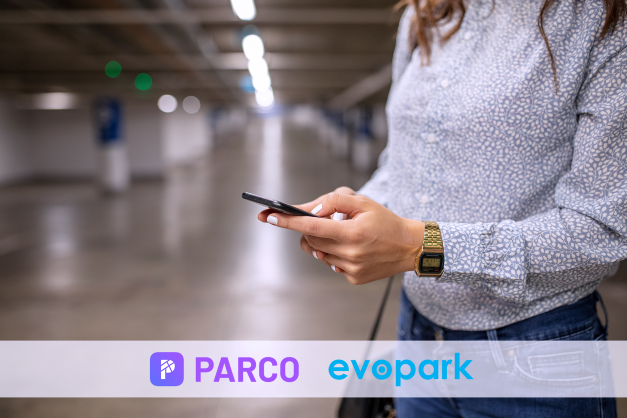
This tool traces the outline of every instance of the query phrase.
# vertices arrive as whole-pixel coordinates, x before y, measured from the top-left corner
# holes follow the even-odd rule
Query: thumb
[[[310,212],[319,205],[326,196],[327,195],[323,195],[312,201],[305,203],[296,205],[292,205],[300,209]]]
[[[327,195],[322,199],[320,203],[322,207],[317,215],[321,217],[328,217],[336,212],[349,215],[351,218],[355,218],[360,213],[366,211],[369,206],[369,199],[362,196],[337,193],[334,192]]]

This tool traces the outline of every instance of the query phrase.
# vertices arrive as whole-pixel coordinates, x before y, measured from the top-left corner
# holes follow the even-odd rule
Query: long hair
[[[411,30],[415,34],[415,38],[410,41],[418,46],[422,64],[428,64],[430,60],[434,29],[437,29],[439,24],[448,23],[456,19],[454,25],[446,32],[439,35],[440,43],[446,43],[460,28],[466,11],[465,0],[402,0],[397,4],[398,8],[408,5],[413,6],[415,13],[413,18]],[[614,31],[619,22],[624,22],[627,15],[627,2],[623,0],[603,0],[606,12],[605,21],[600,34],[601,39]],[[538,17],[538,27],[547,49],[551,63],[556,91],[558,91],[557,71],[554,57],[544,30],[544,18],[547,11],[555,2],[555,0],[545,0]]]

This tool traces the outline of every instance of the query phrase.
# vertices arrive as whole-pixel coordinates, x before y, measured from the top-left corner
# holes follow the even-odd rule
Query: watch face
[[[443,265],[444,259],[444,255],[439,253],[423,253],[420,257],[419,265],[419,269],[420,273],[427,274],[437,274],[441,273]]]

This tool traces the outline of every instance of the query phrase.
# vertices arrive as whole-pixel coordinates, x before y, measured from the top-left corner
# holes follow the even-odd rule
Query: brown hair
[[[429,64],[433,37],[433,29],[437,29],[439,23],[447,23],[457,19],[454,25],[446,33],[440,34],[440,44],[447,41],[460,29],[466,10],[465,0],[402,0],[398,3],[398,7],[409,5],[413,6],[415,13],[413,18],[411,32],[415,34],[415,39],[409,40],[418,46],[422,63]],[[619,22],[623,22],[627,16],[627,2],[623,0],[603,0],[606,12],[605,21],[600,34],[601,39],[614,31]],[[555,0],[545,0],[538,17],[538,27],[548,51],[552,67],[556,91],[558,91],[558,85],[555,61],[543,26],[545,13],[555,2]]]

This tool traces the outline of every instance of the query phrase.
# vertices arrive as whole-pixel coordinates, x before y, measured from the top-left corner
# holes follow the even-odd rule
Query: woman
[[[294,217],[263,211],[259,220],[303,233],[301,248],[345,277],[352,284],[363,284],[405,271],[399,325],[399,339],[489,340],[606,339],[606,331],[596,314],[597,286],[627,255],[627,30],[624,20],[627,8],[624,0],[537,0],[409,1],[400,23],[394,60],[393,83],[388,102],[389,143],[372,178],[358,193],[344,187],[300,207],[326,217],[336,212],[349,214],[348,221]],[[398,417],[421,416],[611,417],[616,415],[614,399],[397,399]]]

